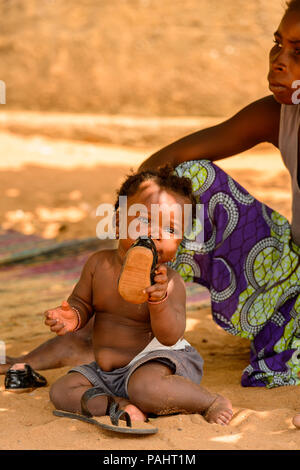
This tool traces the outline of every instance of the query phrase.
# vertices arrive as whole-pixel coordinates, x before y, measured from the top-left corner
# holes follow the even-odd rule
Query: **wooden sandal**
[[[154,283],[155,268],[157,263],[158,258],[155,245],[151,238],[145,238],[139,237],[127,252],[118,282],[118,290],[121,296],[127,301],[136,304],[140,304],[146,302],[148,298],[148,294],[142,291]]]

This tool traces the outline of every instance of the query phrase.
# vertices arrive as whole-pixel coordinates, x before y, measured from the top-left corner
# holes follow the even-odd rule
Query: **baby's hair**
[[[132,196],[137,192],[141,184],[146,181],[152,180],[161,188],[168,189],[189,199],[192,205],[192,215],[195,219],[197,201],[193,193],[191,180],[185,177],[180,177],[174,173],[174,167],[167,165],[154,170],[147,170],[130,174],[123,183],[117,193],[117,199],[115,205],[115,210],[117,210],[119,206],[119,196]]]

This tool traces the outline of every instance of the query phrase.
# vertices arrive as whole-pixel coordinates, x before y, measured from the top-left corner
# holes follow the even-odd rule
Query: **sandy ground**
[[[48,395],[49,387],[27,394],[15,395],[4,391],[2,375],[0,378],[0,449],[94,449],[101,450],[127,449],[166,450],[203,449],[256,449],[297,450],[300,444],[300,431],[295,429],[291,422],[293,416],[300,408],[299,391],[294,387],[286,387],[270,390],[262,388],[242,388],[240,384],[241,372],[248,364],[249,342],[229,335],[212,322],[209,305],[197,310],[189,310],[186,337],[201,353],[205,361],[203,385],[212,391],[226,395],[233,403],[234,416],[229,427],[208,424],[200,415],[180,415],[157,418],[154,424],[160,429],[156,435],[147,437],[126,437],[99,430],[88,424],[54,417]],[[0,222],[3,227],[60,239],[94,236],[96,223],[95,210],[99,203],[112,201],[115,190],[131,166],[136,167],[154,148],[137,149],[81,143],[63,140],[57,141],[40,136],[24,137],[1,132],[0,186],[1,190],[0,209]],[[278,152],[270,147],[257,147],[251,151],[218,163],[254,195],[290,218],[290,207],[289,178]],[[26,322],[16,320],[9,325],[3,311],[1,339],[9,342],[8,354],[18,354],[28,351],[50,337],[43,324],[38,322],[36,313],[31,314],[29,293],[24,292],[24,308],[20,310],[19,316],[26,315]],[[50,384],[69,369],[63,368],[43,372]],[[13,286],[1,284],[2,296],[15,296]],[[61,295],[60,288],[56,286],[58,294]]]
[[[26,0],[21,7],[18,2],[0,2],[0,38],[1,50],[0,77],[6,84],[6,108],[17,109],[113,114],[133,114],[139,116],[190,116],[194,115],[225,116],[267,93],[268,52],[272,46],[273,33],[277,28],[285,6],[285,0],[253,0],[249,3],[242,0],[229,0],[222,2],[207,0],[104,0],[100,2],[85,0]]]

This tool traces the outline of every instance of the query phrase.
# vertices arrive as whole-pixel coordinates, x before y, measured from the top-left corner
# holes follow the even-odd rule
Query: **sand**
[[[229,426],[210,425],[199,415],[178,415],[157,418],[154,424],[160,429],[156,435],[143,437],[123,436],[100,430],[89,424],[56,417],[52,414],[53,407],[49,400],[49,386],[26,394],[12,394],[4,391],[4,377],[0,376],[0,449],[36,449],[153,450],[200,450],[204,449],[217,450],[297,450],[300,443],[300,430],[295,429],[291,421],[296,411],[300,410],[299,391],[294,387],[282,387],[270,390],[263,388],[243,388],[240,384],[241,373],[248,363],[250,350],[248,341],[234,337],[225,332],[212,321],[210,309],[209,305],[197,310],[189,310],[185,337],[202,355],[205,361],[203,385],[213,392],[224,394],[233,402],[234,416]],[[154,148],[136,149],[112,146],[103,146],[64,140],[57,141],[41,136],[27,137],[1,132],[0,137],[2,152],[0,167],[0,220],[3,227],[60,239],[95,236],[95,209],[100,202],[110,202],[118,185],[131,166],[136,167]],[[289,177],[278,152],[273,147],[261,146],[239,156],[218,163],[254,195],[290,218]],[[30,299],[30,292],[25,292],[23,313],[26,317],[26,322],[22,320],[22,308],[14,322],[10,322],[2,310],[1,315],[1,339],[8,342],[7,354],[18,354],[26,352],[52,336],[43,324],[42,317],[37,316],[38,299]],[[64,368],[42,371],[50,385],[70,368]],[[14,295],[13,290],[8,293],[4,282],[1,286],[2,296]],[[59,294],[60,285],[56,287]]]
[[[247,104],[268,93],[266,77],[268,68],[268,53],[272,44],[273,33],[277,28],[285,6],[285,0],[254,0],[246,2],[242,0],[228,0],[224,2],[205,0],[113,0],[92,1],[88,0],[26,0],[20,8],[19,2],[0,2],[0,40],[1,48],[0,79],[6,83],[6,109],[39,110],[84,113],[103,113],[113,115],[133,114],[139,116],[191,116],[204,115],[215,116],[231,114]]]

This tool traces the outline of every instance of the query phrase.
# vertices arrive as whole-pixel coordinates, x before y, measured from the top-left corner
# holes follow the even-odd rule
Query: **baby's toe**
[[[225,411],[224,411],[222,412],[221,412],[217,419],[217,424],[223,425],[227,425],[230,422],[231,418],[232,415],[229,413]]]

